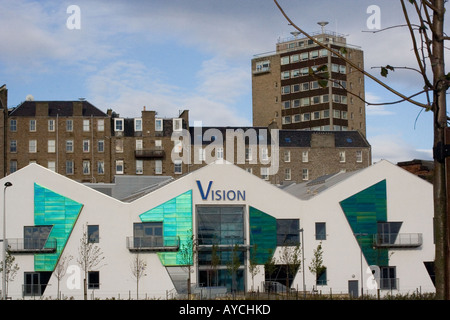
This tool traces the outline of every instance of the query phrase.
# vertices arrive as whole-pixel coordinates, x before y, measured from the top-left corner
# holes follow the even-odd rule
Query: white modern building
[[[86,274],[78,260],[87,252],[85,243],[92,249],[86,282],[88,298],[137,298],[169,298],[186,293],[188,269],[186,265],[192,264],[191,282],[194,293],[213,287],[215,292],[236,290],[241,291],[278,289],[287,284],[293,289],[358,295],[363,294],[390,294],[434,291],[432,267],[434,259],[432,185],[387,161],[382,161],[364,169],[350,173],[340,173],[303,184],[279,188],[229,163],[214,163],[190,173],[179,179],[145,191],[125,203],[35,164],[30,165],[0,180],[4,188],[0,198],[5,209],[7,242],[17,270],[14,278],[7,281],[7,294],[11,299],[56,298],[59,292],[66,298],[84,299],[83,283]],[[311,272],[310,266],[320,244],[323,263],[318,274]],[[283,258],[289,250],[302,262],[292,274],[285,271],[293,260]],[[146,266],[138,283],[133,272],[138,261]],[[276,262],[270,273],[264,265],[269,260]],[[248,267],[255,263],[259,266],[253,277]]]

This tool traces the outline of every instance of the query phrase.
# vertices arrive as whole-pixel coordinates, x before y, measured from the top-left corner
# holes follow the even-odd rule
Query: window
[[[299,219],[277,219],[277,246],[296,245],[299,243]]]
[[[98,152],[104,152],[104,140],[98,140],[97,145]]]
[[[268,149],[267,147],[261,147],[261,159],[262,161],[266,161],[269,160]]]
[[[138,139],[135,144],[136,150],[142,150],[143,148],[143,140]]]
[[[134,119],[134,129],[137,133],[138,132],[142,131],[142,120],[141,118],[138,118]]]
[[[17,166],[17,161],[15,160],[11,160],[10,163],[10,173],[12,173],[16,172],[18,167]]]
[[[318,273],[316,275],[316,285],[327,285],[327,270],[325,266],[322,270],[318,270]]]
[[[115,164],[116,170],[116,174],[123,174],[124,172],[124,161],[122,160],[116,160]]]
[[[36,153],[37,151],[37,140],[29,140],[29,153]]]
[[[245,160],[247,161],[251,161],[252,159],[252,148],[250,147],[246,147],[245,152]]]
[[[14,153],[17,152],[17,141],[15,140],[11,140],[10,143],[10,152]]]
[[[89,152],[90,150],[90,140],[83,140],[83,152]]]
[[[85,132],[89,132],[90,130],[90,120],[83,120],[83,131]]]
[[[52,226],[47,225],[45,226],[24,226],[24,249],[31,249],[38,250],[43,248],[48,239]]]
[[[83,174],[86,175],[90,174],[90,161],[88,160],[83,160]]]
[[[309,56],[308,52],[304,52],[300,54],[300,59],[303,61],[308,60]]]
[[[14,132],[17,131],[17,120],[13,119],[11,119],[10,122],[10,131]]]
[[[285,150],[284,153],[284,160],[285,162],[289,162],[291,161],[290,158],[290,150]]]
[[[162,174],[162,160],[155,160],[155,174]]]
[[[290,107],[290,101],[284,101],[285,102],[282,102],[284,110],[285,109],[289,109]]]
[[[290,73],[289,71],[285,71],[281,73],[281,79],[284,80],[289,79],[290,77]]]
[[[345,151],[340,151],[339,154],[339,159],[340,163],[344,163],[346,162],[346,158]]]
[[[159,132],[162,131],[163,131],[163,120],[161,119],[155,119],[155,131]]]
[[[291,77],[294,78],[299,77],[300,75],[300,71],[299,69],[295,69],[291,71]]]
[[[182,131],[182,119],[178,118],[174,119],[173,120],[173,131]]]
[[[29,131],[31,132],[35,132],[36,130],[36,120],[33,119],[29,121]]]
[[[174,173],[177,174],[182,174],[182,161],[180,160],[175,160],[174,163]]]
[[[48,161],[47,168],[52,171],[55,172],[56,172],[56,162],[54,161]]]
[[[289,56],[283,56],[285,57],[281,57],[281,65],[284,65],[289,64],[290,60]]]
[[[66,174],[68,175],[72,175],[74,173],[74,169],[73,160],[67,160],[66,163]]]
[[[292,84],[291,92],[294,93],[299,92],[300,90],[300,84],[294,84],[293,86]]]
[[[282,123],[285,124],[290,124],[291,122],[291,117],[289,116],[284,116],[282,119]]]
[[[311,59],[315,59],[319,57],[319,51],[317,50],[312,51],[310,53],[310,57]]]
[[[282,92],[280,93],[285,94],[289,94],[290,92],[290,86],[283,86],[282,88]]]
[[[218,160],[222,160],[224,157],[224,151],[223,147],[219,147],[215,150],[217,150],[217,158]]]
[[[302,116],[302,121],[308,121],[312,120],[310,118],[310,113],[303,113]]]
[[[316,240],[326,240],[326,223],[324,222],[316,222],[315,225],[315,236]]]
[[[199,148],[198,151],[198,160],[201,161],[205,161],[206,159],[206,154],[205,149],[201,148]]]
[[[393,289],[397,289],[396,266],[380,266],[380,289]]]
[[[291,180],[291,169],[289,168],[285,168],[285,175],[284,180]]]
[[[309,170],[307,169],[302,169],[302,180],[306,181],[309,180]]]
[[[114,131],[117,132],[123,132],[124,130],[124,119],[114,119]]]
[[[162,140],[155,140],[155,147],[160,148],[162,147]]]
[[[87,238],[88,243],[99,243],[99,225],[88,225],[87,228]]]
[[[88,289],[100,289],[99,271],[89,271],[88,274]]]
[[[73,152],[73,140],[66,140],[66,152],[70,152],[69,153]]]
[[[361,163],[362,161],[362,152],[363,151],[359,150],[357,151],[356,152],[356,162]]]
[[[313,117],[313,120],[317,120],[320,119],[320,113],[322,112],[318,111],[316,111],[312,113]]]
[[[51,273],[43,272],[24,272],[24,278],[23,295],[26,296],[41,296],[44,290],[46,285],[48,282],[51,275]]]
[[[68,132],[72,132],[73,130],[73,120],[66,120],[66,131]]]
[[[143,174],[143,160],[136,160],[136,174]]]
[[[97,164],[97,173],[101,175],[104,174],[105,170],[104,172],[104,161],[98,161]]]
[[[48,153],[55,153],[56,147],[56,145],[55,140],[48,140]]]
[[[268,175],[269,169],[269,168],[264,167],[260,169],[261,177],[262,179],[267,180],[269,179],[269,173]]]
[[[103,132],[104,130],[104,119],[100,119],[98,120],[97,121],[97,129],[99,132]]]
[[[48,131],[50,132],[54,132],[55,130],[55,120],[48,120]]]
[[[301,90],[304,91],[308,91],[309,89],[309,82],[304,82],[306,83],[302,83],[302,87]]]
[[[270,61],[268,60],[266,61],[262,61],[256,62],[256,72],[261,72],[270,71]]]
[[[302,108],[304,106],[309,106],[310,104],[310,98],[301,98],[301,104]]]
[[[295,55],[290,56],[290,61],[291,63],[295,63],[299,61],[299,55],[297,54],[293,54]]]
[[[163,246],[164,241],[163,240],[163,226],[162,222],[145,222],[141,223],[134,223],[133,228],[133,232],[134,248],[145,248],[158,247]]]

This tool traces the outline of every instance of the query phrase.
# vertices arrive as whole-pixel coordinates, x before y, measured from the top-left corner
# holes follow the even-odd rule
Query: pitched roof
[[[48,105],[48,117],[65,116],[73,116],[74,112],[73,113],[74,108],[73,105],[77,102],[81,102],[82,106],[82,116],[85,117],[93,116],[96,117],[107,117],[107,114],[100,110],[89,102],[87,101],[25,101],[22,103],[11,111],[10,110],[9,116],[18,116],[31,117],[36,116],[36,107],[38,103],[44,103]]]

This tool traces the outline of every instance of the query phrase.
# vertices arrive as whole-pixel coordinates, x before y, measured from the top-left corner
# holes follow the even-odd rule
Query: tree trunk
[[[434,196],[435,240],[435,262],[436,298],[442,300],[450,300],[449,283],[449,220],[447,216],[447,194],[445,162],[445,156],[438,160],[435,155]],[[446,92],[447,90],[445,78],[443,27],[444,27],[444,0],[436,0],[432,1],[435,8],[433,16],[433,22],[432,26],[433,30],[432,58],[434,91],[433,101],[434,121],[434,147],[442,151],[445,144],[445,137],[447,124],[446,103]]]

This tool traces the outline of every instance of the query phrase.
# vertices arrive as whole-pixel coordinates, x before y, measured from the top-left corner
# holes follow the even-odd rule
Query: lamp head
[[[12,183],[11,182],[7,182],[3,185],[6,187],[8,187],[12,186]]]

